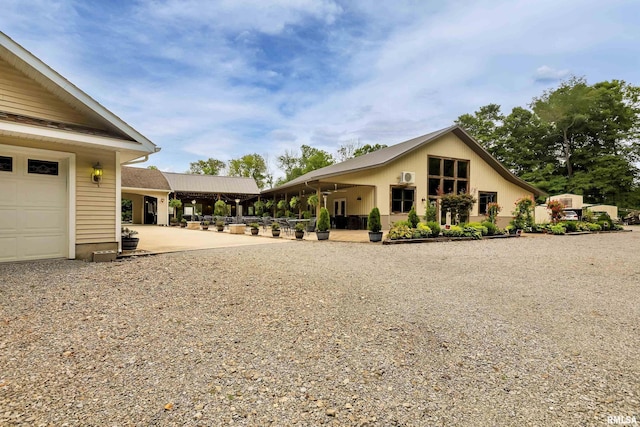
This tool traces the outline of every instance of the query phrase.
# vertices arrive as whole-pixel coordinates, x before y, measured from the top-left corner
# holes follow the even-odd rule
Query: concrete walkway
[[[223,232],[217,232],[214,226],[205,231],[176,227],[166,227],[153,225],[123,224],[123,226],[138,231],[139,242],[137,250],[132,255],[139,254],[160,253],[184,251],[238,246],[289,243],[295,241],[294,233],[287,234],[282,230],[280,238],[272,237],[270,229],[265,232],[260,228],[258,236],[251,236],[248,226],[244,235],[230,234],[227,229]],[[330,241],[355,242],[368,242],[368,232],[364,230],[331,230]],[[304,240],[317,241],[316,234],[314,232],[305,234]]]

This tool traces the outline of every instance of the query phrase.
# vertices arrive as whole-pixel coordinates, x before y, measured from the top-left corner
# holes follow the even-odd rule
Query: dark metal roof
[[[260,190],[253,178],[191,174],[186,174],[162,172],[167,180],[172,191],[196,193],[218,193],[254,195],[260,194]]]

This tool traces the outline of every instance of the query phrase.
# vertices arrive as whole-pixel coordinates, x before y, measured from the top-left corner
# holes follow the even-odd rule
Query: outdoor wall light
[[[102,180],[103,174],[103,169],[99,162],[97,162],[93,167],[92,177],[92,181],[97,184],[99,185]]]

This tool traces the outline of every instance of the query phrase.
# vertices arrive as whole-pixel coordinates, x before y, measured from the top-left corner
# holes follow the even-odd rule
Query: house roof
[[[325,180],[332,177],[379,167],[408,154],[423,146],[432,142],[446,134],[453,133],[499,173],[505,179],[537,195],[544,195],[545,193],[516,176],[507,169],[462,128],[457,125],[445,128],[382,149],[310,172],[278,187],[265,191],[272,192],[281,190],[311,182]]]
[[[121,169],[122,188],[134,188],[160,190],[171,191],[171,188],[167,180],[161,171],[152,169],[131,167],[127,167],[123,166]]]
[[[88,135],[87,129],[67,124],[55,123],[27,117],[5,117],[0,120],[0,132],[12,134],[24,134],[28,132],[23,127],[27,124],[34,134],[43,139],[56,140],[74,144],[90,143],[106,146],[111,146],[116,149],[141,153],[137,157],[159,151],[157,146],[118,117],[36,57],[5,34],[0,31],[0,56],[35,81],[43,86],[65,102],[84,114],[97,120],[105,126],[108,130],[105,135]],[[70,132],[85,134],[83,138],[72,137]]]
[[[169,184],[172,191],[182,192],[219,193],[235,194],[256,195],[261,193],[254,179],[252,178],[224,176],[218,176],[194,174],[187,174],[162,172]]]

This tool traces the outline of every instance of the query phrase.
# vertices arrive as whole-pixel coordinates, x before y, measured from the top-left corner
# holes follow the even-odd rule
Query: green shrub
[[[367,226],[368,226],[368,230],[372,232],[380,232],[381,228],[381,224],[380,215],[379,209],[377,207],[373,207],[369,214]]]
[[[599,220],[597,224],[600,226],[602,231],[607,231],[610,229],[610,225],[608,221],[603,221]]]
[[[408,221],[410,225],[411,228],[416,228],[418,224],[420,221],[417,214],[416,213],[415,206],[412,206],[412,207],[408,214]]]
[[[223,217],[227,215],[227,204],[223,200],[219,200],[215,202],[214,207],[214,216],[219,217]]]
[[[555,235],[564,235],[566,231],[566,230],[561,224],[557,224],[550,227],[550,231]]]
[[[427,223],[432,222],[436,222],[437,218],[437,209],[435,203],[429,203],[426,208],[425,214],[424,218]]]
[[[312,215],[310,211],[305,210],[305,211],[302,212],[302,218],[307,219],[311,219]]]
[[[462,227],[454,225],[453,225],[448,229],[443,229],[442,231],[442,235],[446,237],[461,237],[464,235],[464,231]]]
[[[437,237],[439,236],[441,232],[441,228],[439,224],[435,221],[429,221],[425,224],[431,229],[431,236],[433,237]]]
[[[391,240],[406,239],[412,238],[413,233],[411,229],[407,225],[395,223],[391,228],[388,234],[388,238]],[[401,222],[403,221],[398,221]]]
[[[498,228],[493,222],[489,221],[485,221],[480,224],[487,229],[487,235],[492,236],[497,234]]]
[[[328,210],[324,207],[320,208],[320,213],[317,222],[316,226],[318,231],[326,231],[330,229],[330,221],[329,214]]]
[[[561,223],[561,225],[565,228],[567,232],[574,232],[578,231],[578,225],[576,221],[566,221]]]
[[[601,229],[602,229],[600,225],[595,223],[587,223],[588,230],[592,232],[601,231]]]
[[[481,239],[482,237],[482,233],[479,228],[467,226],[463,228],[463,236],[466,237],[471,237],[476,240]]]
[[[594,212],[587,208],[584,208],[582,211],[582,220],[588,223],[594,223],[595,221],[595,216]]]
[[[418,223],[416,228],[413,231],[413,238],[426,238],[430,236],[431,234],[431,229],[424,223]]]
[[[409,222],[408,220],[401,220],[393,223],[393,226],[405,226],[409,228],[413,228]]]

